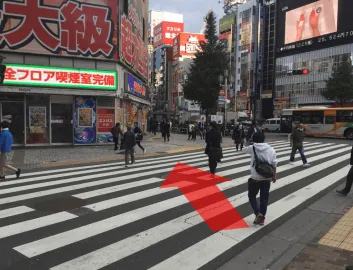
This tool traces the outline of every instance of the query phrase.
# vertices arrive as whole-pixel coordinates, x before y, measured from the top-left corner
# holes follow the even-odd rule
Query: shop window
[[[49,142],[49,95],[41,95],[30,95],[26,96],[26,144],[48,144]]]
[[[351,110],[346,110],[342,111],[337,111],[337,115],[336,120],[338,122],[353,122],[353,111]]]

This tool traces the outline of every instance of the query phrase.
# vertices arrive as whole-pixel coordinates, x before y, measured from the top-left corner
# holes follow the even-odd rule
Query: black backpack
[[[267,162],[261,161],[259,160],[255,150],[255,145],[253,145],[253,149],[255,160],[253,166],[254,167],[255,165],[255,169],[257,173],[267,179],[271,179],[274,175],[274,167],[270,164]]]

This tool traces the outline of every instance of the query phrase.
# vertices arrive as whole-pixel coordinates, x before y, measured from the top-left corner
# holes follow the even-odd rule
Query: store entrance
[[[15,102],[7,101],[0,101],[0,120],[3,121],[7,120],[10,124],[10,125],[9,129],[13,136],[14,144],[15,145],[23,145],[25,140],[24,139],[24,103],[20,101],[13,101]]]
[[[73,104],[51,103],[51,126],[52,144],[72,144],[73,142]]]

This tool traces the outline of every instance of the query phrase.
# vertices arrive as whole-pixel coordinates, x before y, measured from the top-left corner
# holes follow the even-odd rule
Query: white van
[[[280,132],[280,118],[273,118],[271,119],[267,119],[263,125],[262,127],[264,128],[265,132]]]

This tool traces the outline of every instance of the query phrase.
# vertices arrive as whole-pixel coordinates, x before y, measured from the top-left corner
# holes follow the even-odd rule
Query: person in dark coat
[[[136,144],[136,140],[135,135],[131,128],[132,127],[128,127],[127,130],[128,131],[124,133],[124,140],[125,158],[125,163],[126,167],[128,167],[129,161],[129,155],[131,158],[131,164],[134,164],[135,162],[135,155],[134,148]]]
[[[165,121],[164,119],[162,123],[161,124],[161,128],[162,136],[164,140],[165,143],[168,138],[168,142],[170,139],[170,123],[167,118]]]
[[[337,190],[337,194],[338,193],[341,195],[346,196],[350,193],[353,183],[353,148],[352,146],[350,161],[350,165],[352,166],[349,171],[347,175],[346,180],[345,188],[341,190]]]
[[[233,137],[234,142],[236,145],[236,149],[238,152],[239,148],[239,143],[240,145],[240,150],[244,149],[243,148],[245,136],[244,125],[243,127],[242,123],[240,123],[234,128]]]
[[[304,151],[304,142],[303,144],[305,137],[305,129],[304,125],[299,122],[296,122],[296,126],[293,130],[291,135],[290,136],[290,144],[292,148],[292,151],[290,157],[290,164],[294,165],[295,155],[298,149],[300,151],[299,152],[301,156],[303,164],[303,167],[306,168],[310,166],[307,161]]]
[[[205,153],[208,155],[209,159],[209,164],[210,172],[213,174],[217,173],[216,172],[217,164],[222,158],[222,149],[221,147],[222,137],[216,122],[212,122],[210,125],[210,130],[207,132],[205,137],[206,145]]]
[[[118,146],[120,138],[120,135],[123,136],[122,129],[121,131],[120,123],[116,123],[116,125],[112,128],[111,133],[112,134],[115,147],[114,148],[115,151],[118,150]]]
[[[151,129],[153,134],[156,135],[157,130],[158,126],[158,122],[154,117],[151,122]]]
[[[139,126],[138,127],[138,123],[135,123],[135,126],[133,131],[135,135],[136,139],[136,143],[141,150],[142,150],[144,154],[147,151],[143,148],[145,147],[142,147],[141,142],[143,139],[143,134]]]

